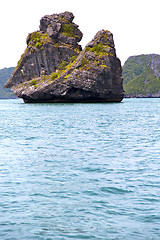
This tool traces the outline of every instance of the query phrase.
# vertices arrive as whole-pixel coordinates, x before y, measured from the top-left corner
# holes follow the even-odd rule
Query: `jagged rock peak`
[[[76,38],[77,42],[79,42],[82,38],[83,34],[81,32],[78,28],[78,27],[79,26],[74,23],[73,22],[74,17],[73,13],[69,12],[66,11],[66,12],[58,14],[48,15],[44,16],[40,21],[40,31],[41,31],[48,34],[49,36],[53,38],[57,38],[60,40],[64,41],[64,38],[61,38],[61,33],[65,34],[65,36]]]
[[[49,35],[52,39],[52,40],[59,41],[75,46],[77,43],[81,41],[83,35],[81,31],[79,30],[79,26],[74,23],[73,22],[74,17],[73,13],[69,12],[64,12],[64,13],[49,15],[45,15],[45,16],[41,18],[40,23],[40,27],[39,25],[40,31],[41,33]],[[31,39],[32,34],[29,34],[26,40],[27,44],[30,42],[30,37]],[[72,37],[72,41],[71,39]]]
[[[64,12],[64,13],[49,15],[44,16],[40,21],[40,30],[29,34],[26,39],[27,47],[25,51],[21,57],[14,72],[12,76],[6,84],[5,87],[10,88],[15,85],[27,81],[29,81],[34,78],[40,77],[43,75],[48,75],[57,70],[60,64],[68,64],[73,56],[76,57],[82,48],[78,43],[81,39],[83,35],[76,24],[73,21],[74,17],[73,13],[69,12]]]
[[[99,44],[100,43],[104,45],[107,45],[113,48],[115,47],[114,44],[113,35],[110,31],[102,29],[103,30],[98,31],[94,37],[93,40],[92,40],[88,43],[86,47],[89,47],[95,44]]]

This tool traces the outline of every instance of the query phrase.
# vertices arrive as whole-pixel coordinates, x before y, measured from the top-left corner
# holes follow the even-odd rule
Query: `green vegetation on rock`
[[[43,33],[36,31],[38,32],[34,32],[30,35],[30,39],[28,45],[29,46],[36,47],[38,49],[42,50],[44,45],[49,42],[51,41],[51,40],[48,34],[47,33]]]
[[[94,54],[98,56],[101,55],[108,55],[108,51],[107,53],[106,48],[108,46],[106,46],[101,43],[99,43],[97,44],[92,47],[86,47],[85,52],[89,52],[88,51],[96,53]]]
[[[51,80],[54,81],[56,79],[60,76],[60,73],[58,72],[52,72],[50,75]]]
[[[75,62],[76,56],[72,56],[71,59],[72,63],[74,60]]]
[[[59,64],[58,69],[60,70],[64,70],[67,65],[67,62],[65,61],[63,61]]]
[[[14,68],[15,67],[9,67],[11,68],[6,68],[0,69],[0,99],[5,99],[16,98],[14,94],[12,93],[10,89],[5,89],[4,86],[6,82],[11,76],[12,72],[13,74]]]
[[[70,37],[75,37],[74,28],[72,25],[72,24],[67,23],[63,25],[61,30],[62,34],[67,36]]]
[[[141,94],[146,95],[148,93],[154,93],[160,91],[160,79],[156,76],[154,75],[154,71],[148,67],[146,67],[144,71],[140,75],[136,77],[132,80],[130,81],[125,85],[124,86],[126,94],[132,94],[136,95],[137,94]]]
[[[132,97],[145,96],[151,96],[156,93],[160,92],[160,55],[152,54],[148,54],[150,55],[142,55],[130,57],[125,63],[123,67],[123,74],[124,82],[123,80],[124,85],[125,95],[128,96]]]
[[[81,66],[84,67],[88,64],[89,64],[89,60],[84,57],[83,57],[81,61]]]
[[[69,73],[68,72],[72,67],[73,65],[76,61],[76,57],[74,56],[70,59],[72,59],[70,63],[68,65],[66,61],[61,61],[63,62],[59,65],[58,70],[55,71],[57,72],[52,72],[50,75],[51,82],[52,81],[54,81],[58,78],[64,74]],[[66,79],[72,74],[69,74],[71,73],[68,74],[63,78]]]
[[[32,79],[30,82],[30,86],[36,86],[37,82],[37,80],[36,79]]]

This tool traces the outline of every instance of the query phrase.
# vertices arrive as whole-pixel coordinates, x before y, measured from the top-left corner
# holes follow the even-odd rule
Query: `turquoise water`
[[[116,104],[25,104],[20,100],[0,100],[0,233],[0,240],[20,240],[93,239],[118,240],[147,239],[160,240],[160,99],[124,99],[122,103]]]

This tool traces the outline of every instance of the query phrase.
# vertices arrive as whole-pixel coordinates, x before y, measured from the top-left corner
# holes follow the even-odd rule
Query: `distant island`
[[[160,55],[156,54],[150,54],[146,55],[142,55],[134,56],[129,57],[127,61],[124,63],[123,70],[123,84],[125,92],[125,97],[134,97],[138,98],[143,97],[160,97]]]
[[[79,29],[78,25],[73,22],[74,16],[72,12],[64,12],[64,13],[48,15],[44,16],[40,21],[40,29],[28,35],[26,42],[27,42],[27,47],[13,73],[11,77],[5,85],[6,88],[11,88],[15,95],[23,99],[25,103],[44,102],[121,102],[124,95],[122,80],[122,69],[120,60],[117,58],[112,33],[107,30],[100,30],[90,42],[86,46],[83,51],[79,43],[83,35]]]
[[[13,67],[9,67],[11,68],[6,68],[0,69],[0,99],[7,99],[16,98],[16,96],[12,93],[10,89],[6,89],[5,90],[4,85],[6,82],[11,76],[11,75],[13,72],[15,68]]]

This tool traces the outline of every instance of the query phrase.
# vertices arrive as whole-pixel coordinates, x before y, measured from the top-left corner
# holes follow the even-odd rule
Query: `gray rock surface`
[[[18,97],[23,98],[25,102],[119,102],[123,99],[122,72],[120,60],[116,56],[114,45],[113,36],[109,31],[103,30],[99,31],[91,42],[89,42],[83,51],[78,43],[82,39],[82,34],[77,25],[73,21],[74,17],[72,13],[66,11],[65,13],[49,15],[44,16],[40,21],[40,30],[31,34],[27,38],[27,48],[20,61],[15,71],[12,76],[6,84],[5,87],[11,88]]]

